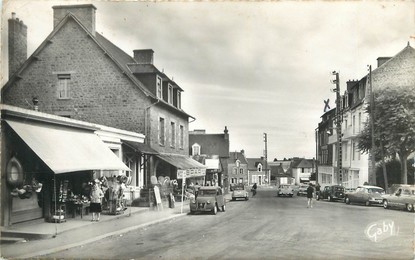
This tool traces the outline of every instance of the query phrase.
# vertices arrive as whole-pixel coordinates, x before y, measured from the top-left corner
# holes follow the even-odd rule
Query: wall
[[[4,94],[4,103],[25,108],[31,108],[31,99],[36,96],[39,100],[39,111],[59,115],[69,116],[72,118],[114,127],[135,132],[144,133],[144,108],[150,104],[149,100],[132,83],[87,34],[71,18],[66,25],[61,29],[38,55],[39,60],[32,62],[22,74],[22,79],[16,81],[14,85],[7,89]],[[71,72],[70,99],[58,100],[57,95],[56,84],[58,72]]]

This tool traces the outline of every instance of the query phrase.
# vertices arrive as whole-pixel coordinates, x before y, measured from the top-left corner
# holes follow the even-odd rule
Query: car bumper
[[[381,198],[378,198],[374,199],[369,199],[369,202],[372,204],[382,204],[383,203],[383,199]]]
[[[208,212],[213,210],[214,206],[213,204],[201,203],[191,203],[190,206],[190,210],[193,212]]]

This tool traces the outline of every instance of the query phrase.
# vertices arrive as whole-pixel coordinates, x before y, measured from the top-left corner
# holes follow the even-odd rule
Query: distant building
[[[257,185],[265,185],[269,184],[269,179],[268,181],[270,169],[268,165],[266,162],[264,157],[259,157],[261,158],[247,158],[248,166],[248,185],[252,185],[257,182]]]
[[[227,165],[223,165],[222,163],[227,161],[229,157],[229,132],[226,126],[225,127],[224,132],[220,134],[207,134],[205,130],[195,130],[189,132],[189,147],[191,156],[196,160],[203,164],[207,167],[206,171],[205,184],[214,185],[218,185],[223,187],[224,183],[224,175]]]
[[[294,179],[291,174],[291,171],[287,171],[290,169],[291,161],[292,160],[288,160],[282,161],[283,160],[279,161],[268,162],[268,165],[270,169],[271,173],[271,181],[272,185],[274,185],[278,186],[281,184],[293,184],[295,183]]]
[[[292,161],[289,171],[289,175],[290,173],[294,179],[295,183],[296,184],[305,183],[309,183],[312,174],[315,170],[315,166],[313,162],[313,160],[309,159],[294,157]]]
[[[245,154],[244,150],[239,151],[241,152],[230,152],[229,158],[223,163],[223,165],[227,165],[227,168],[224,179],[224,184],[225,188],[229,189],[230,185],[241,183],[248,185],[248,162],[245,156]]]

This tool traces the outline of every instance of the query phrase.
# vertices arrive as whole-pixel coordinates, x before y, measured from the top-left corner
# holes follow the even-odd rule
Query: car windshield
[[[216,190],[199,190],[198,195],[199,196],[212,196],[216,195]]]
[[[383,194],[384,192],[384,190],[383,189],[375,188],[368,188],[368,193],[376,193]]]
[[[342,187],[335,187],[335,189],[334,187],[335,191],[342,191],[345,189]]]
[[[236,186],[235,185],[234,190],[244,190],[244,187],[242,186]]]

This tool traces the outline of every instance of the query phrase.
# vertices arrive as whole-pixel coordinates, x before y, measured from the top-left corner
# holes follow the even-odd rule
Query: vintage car
[[[397,192],[395,192],[391,194],[386,194],[382,196],[383,198],[383,206],[385,209],[392,208],[401,209],[405,209],[410,212],[414,212],[415,200],[415,186],[413,185],[400,185],[396,191]]]
[[[307,194],[307,187],[308,189],[309,185],[300,185],[298,189],[297,196],[306,196]]]
[[[249,198],[249,194],[247,190],[246,190],[244,185],[242,184],[237,184],[232,187],[232,200],[234,201],[238,199],[243,199],[248,200]]]
[[[325,186],[323,190],[322,192],[321,190],[320,198],[322,199],[326,199],[329,201],[343,200],[345,196],[345,191],[343,186],[337,185],[333,185],[329,186]]]
[[[197,195],[190,202],[190,213],[192,214],[198,212],[210,212],[216,215],[219,208],[225,213],[225,199],[221,187],[215,186],[203,186],[198,189]]]
[[[382,204],[383,200],[382,195],[385,193],[383,188],[382,187],[366,185],[361,185],[363,186],[358,186],[355,191],[346,193],[345,196],[344,200],[346,204],[355,203],[362,203],[366,205],[367,206],[369,206],[373,204]]]
[[[285,184],[281,184],[278,189],[277,194],[279,196],[288,196],[292,197],[293,195],[293,187],[290,185]]]

